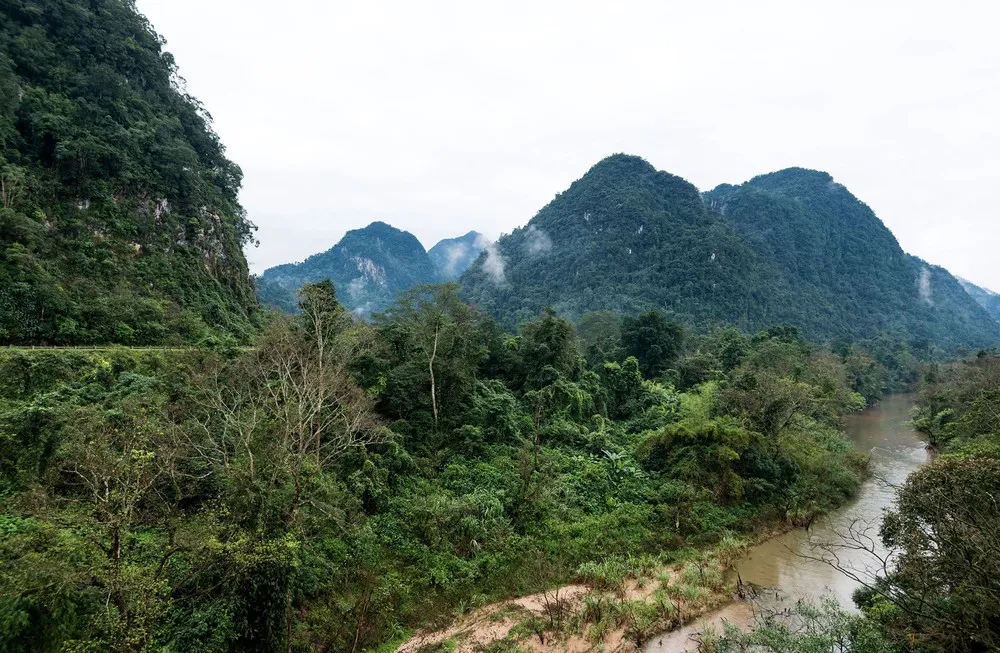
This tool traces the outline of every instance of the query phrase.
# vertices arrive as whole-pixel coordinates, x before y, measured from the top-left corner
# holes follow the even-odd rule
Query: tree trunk
[[[438,408],[436,398],[436,388],[434,370],[434,363],[438,346],[439,338],[439,330],[435,329],[434,340],[432,353],[429,360],[429,367],[431,390],[432,407],[434,420],[435,431],[437,431],[438,425]]]

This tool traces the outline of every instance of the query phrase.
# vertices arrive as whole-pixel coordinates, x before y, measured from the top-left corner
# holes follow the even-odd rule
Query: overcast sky
[[[657,167],[688,179],[702,190],[794,165],[825,170],[874,209],[908,251],[1000,292],[998,205],[1000,170],[1000,44],[995,32],[1000,12],[992,2],[712,2],[708,1],[492,2],[273,0],[138,0],[138,7],[166,39],[192,94],[205,104],[230,155],[245,171],[242,201],[259,230],[260,247],[247,252],[254,271],[330,248],[346,231],[379,219],[414,233],[429,249],[437,240],[476,229],[494,237],[526,223],[534,213],[599,160],[615,151],[641,155]]]

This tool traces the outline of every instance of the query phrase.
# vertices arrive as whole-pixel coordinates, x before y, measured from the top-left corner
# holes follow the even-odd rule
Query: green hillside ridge
[[[287,310],[294,305],[297,292],[303,285],[328,279],[332,281],[343,304],[356,314],[367,315],[386,308],[399,293],[416,285],[436,282],[437,274],[426,251],[414,235],[381,222],[374,222],[366,227],[350,231],[335,245],[325,252],[313,255],[301,262],[281,265],[266,270],[261,276],[259,285],[261,298],[264,303]]]
[[[996,320],[1000,321],[1000,294],[988,289],[979,286],[959,277],[955,277],[966,292]]]
[[[511,328],[548,305],[574,319],[591,311],[611,310],[629,314],[657,306],[698,329],[727,323],[750,331],[781,322],[798,326],[809,338],[867,338],[891,331],[950,350],[957,346],[981,347],[1000,341],[1000,329],[945,270],[907,255],[873,212],[825,173],[794,168],[756,178],[740,186],[723,185],[703,195],[684,179],[656,170],[640,157],[618,154],[602,160],[521,228],[502,238],[461,277],[466,298]]]
[[[227,157],[204,108],[184,91],[172,56],[162,50],[164,42],[131,3],[118,0],[9,0],[0,6],[0,320],[0,344],[69,344],[114,343],[137,345],[191,342],[215,332],[247,339],[254,328],[256,302],[243,251],[254,231],[237,199],[243,173]]]
[[[763,257],[777,265],[780,276],[781,296],[771,317],[773,321],[794,323],[812,336],[837,336],[870,337],[883,332],[896,332],[951,348],[957,345],[984,346],[998,342],[997,326],[965,293],[956,279],[946,271],[907,254],[872,210],[824,172],[793,168],[759,176],[740,186],[723,185],[704,195],[710,206],[728,217],[742,239]]]
[[[776,275],[737,236],[724,218],[707,210],[698,190],[682,178],[658,171],[637,156],[615,155],[600,162],[540,211],[526,226],[500,238],[494,247],[461,277],[467,299],[496,315],[505,325],[514,326],[548,305],[573,318],[597,309],[632,313],[657,305],[698,324],[724,321],[749,328],[748,311],[767,302],[765,277]]]
[[[427,252],[435,268],[439,281],[453,281],[458,279],[464,272],[478,257],[488,244],[488,239],[482,234],[476,231],[471,231],[460,237],[441,240]]]

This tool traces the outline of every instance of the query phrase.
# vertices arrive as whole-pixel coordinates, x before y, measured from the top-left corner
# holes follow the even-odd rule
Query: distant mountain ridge
[[[428,255],[437,273],[438,278],[443,281],[457,280],[476,259],[489,243],[488,239],[482,234],[476,231],[471,231],[461,237],[441,240],[428,251]]]
[[[341,302],[359,315],[367,315],[387,308],[399,293],[417,285],[456,280],[489,243],[482,234],[472,231],[460,237],[441,240],[428,253],[414,235],[382,222],[374,222],[363,228],[349,231],[339,242],[327,251],[313,255],[301,262],[279,265],[266,270],[258,281],[258,294],[263,304],[289,312],[297,311],[297,292],[304,284],[329,279],[333,282]]]
[[[959,277],[955,277],[968,294],[995,319],[1000,321],[1000,294],[988,289],[979,286]]]
[[[781,323],[797,326],[810,339],[865,338],[891,332],[944,348],[990,346],[1000,341],[1000,324],[987,313],[992,296],[973,297],[948,271],[907,254],[872,210],[826,173],[797,167],[762,175],[738,185],[725,184],[704,193],[680,177],[656,169],[640,157],[618,154],[602,160],[540,211],[526,225],[490,244],[477,231],[439,242],[427,253],[413,235],[380,222],[350,232],[335,246],[300,263],[273,267],[263,274],[257,288],[263,303],[294,311],[296,291],[306,282],[332,279],[344,304],[363,316],[386,308],[402,291],[418,284],[460,280],[464,297],[494,316],[511,329],[550,306],[572,319],[600,309],[629,314],[654,307],[664,309],[676,319],[700,329],[729,324],[750,331]]]
[[[437,274],[424,248],[416,237],[383,222],[375,222],[363,228],[349,231],[340,241],[327,251],[313,255],[301,262],[280,265],[266,270],[260,277],[259,291],[262,301],[286,310],[294,306],[294,299],[303,284],[329,279],[333,282],[341,302],[351,310],[364,316],[386,308],[399,293],[416,285],[436,282]]]

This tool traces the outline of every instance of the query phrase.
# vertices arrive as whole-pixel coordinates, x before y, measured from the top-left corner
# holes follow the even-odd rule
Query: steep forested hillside
[[[427,252],[435,268],[438,278],[443,281],[452,281],[458,279],[461,275],[476,259],[488,244],[486,237],[478,232],[471,231],[461,237],[441,240]]]
[[[759,177],[741,186],[722,186],[702,196],[685,180],[656,170],[639,157],[616,155],[602,161],[539,212],[525,227],[503,237],[462,276],[467,298],[512,327],[547,304],[570,316],[607,309],[631,313],[656,305],[699,327],[724,322],[751,330],[778,323],[794,324],[812,338],[865,338],[888,332],[950,349],[958,345],[981,346],[1000,341],[1000,329],[946,271],[905,254],[873,212],[825,173],[794,169]]]
[[[1000,330],[963,290],[956,279],[945,270],[904,253],[892,234],[870,209],[825,172],[793,168],[755,178],[740,186],[723,185],[705,195],[711,207],[727,216],[747,244],[780,269],[780,290],[772,319],[796,324],[812,335],[850,335],[866,338],[882,332],[900,332],[915,340],[923,340],[951,347],[960,344],[979,346],[992,344],[1000,340]]]
[[[254,232],[236,198],[243,174],[227,157],[203,107],[184,92],[172,58],[146,20],[126,0],[6,0],[0,4],[0,286],[0,343],[106,343],[145,344],[196,339],[214,330],[246,337],[257,306],[242,249]]]
[[[968,294],[990,314],[995,319],[1000,321],[1000,294],[974,284],[961,278],[956,278]]]
[[[435,269],[422,245],[411,233],[402,231],[382,222],[375,222],[362,229],[349,231],[335,246],[325,252],[311,256],[301,263],[284,264],[266,270],[261,277],[259,287],[262,301],[275,307],[287,309],[294,305],[294,297],[304,284],[328,279],[332,281],[342,302],[352,311],[364,315],[383,309],[402,291],[419,284],[432,283],[437,280]]]
[[[594,310],[613,310],[630,313],[654,306],[666,308],[687,320],[702,324],[724,321],[749,328],[762,322],[769,299],[767,292],[776,271],[742,243],[725,219],[707,210],[696,187],[680,178],[657,170],[637,156],[615,155],[600,162],[538,213],[527,225],[502,238],[462,276],[467,298],[500,318],[503,323],[512,327],[548,305],[572,317]]]

